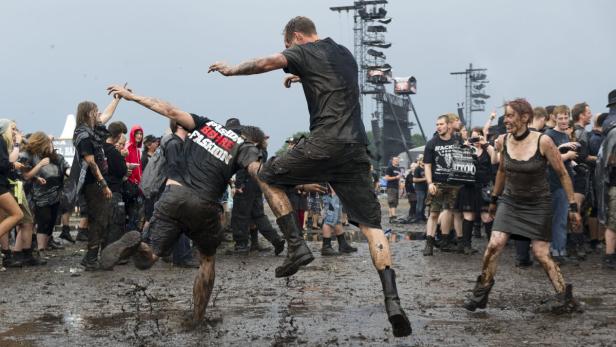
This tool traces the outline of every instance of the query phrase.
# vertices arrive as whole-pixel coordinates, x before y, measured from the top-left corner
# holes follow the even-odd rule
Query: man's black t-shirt
[[[92,138],[88,137],[80,141],[76,149],[79,156],[83,159],[88,155],[94,155],[95,149],[94,151],[94,146],[92,142]],[[84,185],[97,182],[90,168],[86,169],[86,177],[85,175]]]
[[[425,171],[423,167],[419,166],[418,165],[413,173],[413,177],[418,179],[425,178]],[[416,190],[421,191],[427,191],[427,184],[424,180],[424,182],[420,182],[414,183],[415,187]]]
[[[385,173],[388,176],[393,177],[397,177],[400,173],[401,172],[399,167],[393,166],[390,165],[386,170]],[[394,180],[387,180],[387,188],[391,188],[398,189],[400,184],[400,182],[399,184],[400,179],[396,179]]]
[[[107,159],[108,167],[108,172],[104,177],[107,183],[109,188],[112,192],[117,193],[121,192],[123,180],[127,173],[126,163],[120,152],[116,149],[115,145],[108,143],[104,143],[103,148]]]
[[[446,183],[452,169],[454,147],[459,146],[460,140],[452,136],[449,140],[442,140],[439,135],[435,135],[432,139],[427,142],[424,151],[424,164],[431,164],[432,182],[435,183]]]
[[[246,143],[243,138],[233,131],[225,128],[221,125],[207,118],[192,114],[195,125],[194,129],[187,131],[192,131],[187,137],[183,146],[183,153],[185,160],[185,169],[179,182],[195,191],[201,199],[212,202],[219,202],[231,177],[240,169],[246,167],[251,163],[260,159],[261,153],[254,144]]]
[[[310,114],[310,136],[327,142],[338,143],[353,143],[368,144],[367,137],[362,119],[359,100],[360,96],[358,84],[358,68],[354,58],[347,48],[334,42],[330,37],[316,42],[293,46],[282,52],[287,60],[288,64],[284,71],[300,77]]]

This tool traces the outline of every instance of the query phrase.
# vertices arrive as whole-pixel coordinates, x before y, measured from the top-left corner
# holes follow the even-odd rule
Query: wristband
[[[493,204],[497,204],[498,198],[498,196],[494,195],[492,195],[491,198],[490,203]]]
[[[102,188],[108,187],[107,186],[107,182],[103,179],[99,181],[97,181],[98,186]]]
[[[578,208],[577,203],[573,202],[575,203],[570,203],[569,206],[569,212],[578,213]]]

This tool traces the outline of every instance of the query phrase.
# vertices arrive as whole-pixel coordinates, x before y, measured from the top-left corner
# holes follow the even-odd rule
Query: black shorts
[[[349,221],[355,225],[363,225],[373,228],[381,228],[381,208],[374,191],[372,179],[370,175],[370,159],[365,145],[359,144],[330,143],[312,138],[302,140],[291,150],[278,157],[271,158],[260,171],[259,176],[263,181],[271,185],[282,186],[292,186],[302,184],[325,182],[329,183],[339,197],[349,216]]]
[[[161,257],[170,255],[181,233],[186,234],[193,242],[202,254],[210,256],[215,254],[223,235],[223,229],[221,223],[222,205],[199,199],[193,190],[182,186],[174,185],[168,185],[155,205],[153,215],[150,224],[151,239],[154,252]]]

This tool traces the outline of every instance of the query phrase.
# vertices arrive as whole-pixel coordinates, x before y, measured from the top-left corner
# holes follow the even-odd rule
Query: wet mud
[[[557,316],[535,313],[534,309],[554,292],[542,268],[536,264],[528,269],[515,268],[513,246],[508,246],[501,257],[487,309],[471,313],[461,307],[465,295],[469,293],[480,270],[481,254],[467,256],[436,251],[433,257],[422,257],[423,241],[402,240],[391,244],[402,303],[413,324],[413,336],[406,338],[394,338],[385,314],[379,278],[371,263],[367,244],[357,241],[358,253],[348,256],[322,258],[319,253],[320,242],[309,242],[317,259],[288,280],[274,278],[274,269],[283,259],[272,254],[226,255],[223,248],[217,257],[215,286],[204,322],[194,326],[190,320],[192,307],[192,284],[196,270],[177,268],[161,261],[148,271],[137,270],[132,264],[117,266],[113,272],[83,272],[78,264],[83,254],[84,243],[49,253],[49,265],[37,268],[10,269],[0,274],[0,346],[247,346],[379,346],[614,346],[616,342],[616,273],[600,268],[600,255],[593,255],[579,266],[562,267],[566,282],[573,283],[574,293],[584,305],[584,313]],[[423,230],[423,225],[390,225],[384,221],[384,227],[400,233]],[[474,239],[474,246],[483,252],[485,239]]]

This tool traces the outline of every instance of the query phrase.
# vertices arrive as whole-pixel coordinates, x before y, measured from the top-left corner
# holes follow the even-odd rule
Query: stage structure
[[[407,151],[412,148],[411,133],[413,127],[418,124],[422,137],[426,138],[410,96],[417,93],[417,80],[412,76],[403,78],[393,77],[391,65],[387,63],[385,51],[393,45],[386,40],[387,26],[392,20],[385,7],[389,1],[383,0],[372,1],[355,1],[353,5],[347,6],[330,7],[331,11],[353,13],[354,25],[354,55],[358,65],[358,79],[361,95],[360,100],[363,120],[367,103],[374,103],[375,111],[371,113],[371,125],[374,143],[378,151],[377,156],[379,166],[386,166],[392,155]],[[417,123],[409,122],[409,114],[412,110]],[[393,93],[387,91],[386,85],[393,85]]]
[[[462,121],[469,128],[473,126],[473,112],[481,112],[485,111],[485,107],[486,101],[490,96],[486,94],[485,87],[490,83],[487,79],[486,68],[473,68],[472,62],[465,71],[457,72],[450,72],[451,75],[465,75],[465,101],[462,109],[459,104],[458,112]]]

